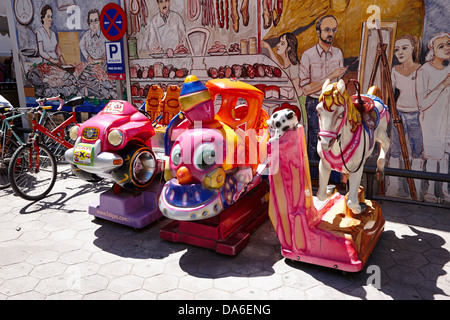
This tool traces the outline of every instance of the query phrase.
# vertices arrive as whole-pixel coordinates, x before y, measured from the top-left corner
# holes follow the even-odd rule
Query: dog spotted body
[[[269,131],[270,137],[269,141],[279,140],[283,136],[285,132],[292,129],[297,129],[299,122],[296,115],[294,111],[289,109],[283,109],[273,113],[267,123],[269,127]]]

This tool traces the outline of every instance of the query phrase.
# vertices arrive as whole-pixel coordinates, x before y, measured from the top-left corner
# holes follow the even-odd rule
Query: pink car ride
[[[126,189],[139,190],[147,188],[154,178],[157,168],[157,161],[151,145],[151,137],[156,135],[150,119],[126,101],[118,100],[112,100],[97,115],[78,125],[73,127],[70,132],[71,138],[75,140],[74,147],[67,150],[65,154],[66,160],[72,164],[73,172],[80,178],[91,182],[98,181],[104,178],[111,179],[116,183]]]

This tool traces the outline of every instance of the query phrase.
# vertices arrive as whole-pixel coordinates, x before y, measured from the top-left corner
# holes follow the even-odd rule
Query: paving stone
[[[195,293],[200,292],[213,288],[214,283],[213,279],[192,277],[188,275],[186,275],[181,277],[179,281],[178,288]]]
[[[0,284],[0,293],[8,296],[12,296],[23,293],[28,292],[33,290],[39,282],[38,279],[30,276],[24,276],[22,277],[5,280]]]
[[[71,286],[72,287],[78,292],[85,295],[106,289],[107,286],[109,282],[107,278],[103,276],[96,274],[95,275],[85,276],[87,277],[82,277],[78,280],[74,282]]]
[[[215,288],[224,290],[230,292],[234,292],[239,290],[248,286],[249,281],[247,277],[236,277],[230,274],[230,275],[219,278],[214,279],[214,286]]]
[[[178,287],[179,277],[174,276],[165,274],[160,274],[153,277],[146,279],[143,286],[144,289],[151,291],[158,294],[175,289]],[[180,299],[184,299],[181,296]]]
[[[16,263],[25,261],[28,257],[29,253],[22,248],[24,247],[18,247],[13,245],[11,246],[1,246],[0,248],[0,252],[3,254],[0,254],[0,266],[5,266]],[[8,243],[10,242],[5,242]]]
[[[210,288],[210,289],[205,290],[195,294],[195,299],[198,300],[222,300],[226,301],[231,299],[233,295],[229,292],[224,290],[214,288]]]
[[[77,264],[81,262],[89,261],[89,257],[93,254],[91,252],[84,250],[77,250],[75,251],[65,252],[60,255],[58,259],[58,261],[59,261],[68,265]]]
[[[172,299],[181,300],[287,300],[323,299],[350,300],[425,300],[450,300],[450,209],[383,201],[381,205],[386,222],[385,229],[366,266],[362,271],[352,274],[287,259],[282,256],[279,243],[271,223],[268,219],[251,235],[249,244],[236,256],[221,255],[211,250],[160,239],[159,230],[171,221],[164,218],[140,230],[104,220],[96,219],[87,213],[87,206],[98,200],[99,193],[111,188],[111,183],[89,184],[67,174],[59,178],[51,195],[42,201],[32,202],[24,200],[5,190],[0,191],[0,202],[10,204],[0,207],[0,300],[88,300],[92,299],[113,300],[167,300]],[[368,268],[377,268],[377,287],[372,284]]]
[[[252,287],[249,286],[232,293],[232,299],[235,300],[268,300],[269,296],[267,291]]]
[[[101,291],[94,292],[87,294],[85,294],[82,299],[85,300],[117,300],[120,298],[120,294],[112,291],[107,290],[103,290]]]
[[[324,284],[320,284],[318,285],[313,287],[305,290],[306,299],[311,300],[341,300],[345,299],[345,295],[342,292]]]
[[[115,278],[111,280],[107,288],[107,289],[118,293],[123,294],[130,292],[135,291],[141,288],[143,284],[144,280],[143,278],[133,275],[126,275],[124,276]]]
[[[132,266],[130,263],[123,261],[113,261],[115,262],[106,263],[101,265],[97,273],[105,276],[109,278],[114,278],[129,274],[131,270]]]
[[[185,290],[179,289],[176,289],[165,292],[164,292],[158,295],[157,299],[160,300],[193,300],[195,296],[193,293]]]
[[[10,279],[17,278],[28,275],[31,270],[33,269],[34,265],[31,264],[26,262],[19,262],[21,263],[17,263],[8,265],[1,267],[0,278],[6,279]]]
[[[278,274],[273,274],[268,272],[264,272],[259,275],[253,275],[249,279],[249,285],[253,287],[267,291],[272,291],[284,285],[282,276]]]
[[[137,290],[132,292],[128,292],[123,294],[122,293],[120,299],[123,300],[156,300],[157,296],[157,294],[156,293],[141,289],[142,290]]]
[[[54,277],[56,275],[60,275],[64,273],[67,268],[66,264],[55,261],[47,263],[43,264],[40,264],[34,267],[32,271],[28,274],[39,279],[45,279],[50,277]]]

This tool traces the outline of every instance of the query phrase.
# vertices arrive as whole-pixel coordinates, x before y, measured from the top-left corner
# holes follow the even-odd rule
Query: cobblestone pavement
[[[288,260],[281,256],[279,243],[269,219],[252,234],[249,244],[236,256],[225,256],[209,250],[182,243],[173,243],[160,239],[159,230],[171,221],[163,218],[140,230],[104,220],[96,219],[88,213],[88,205],[99,199],[99,194],[111,187],[111,183],[90,184],[71,176],[67,166],[60,166],[57,183],[47,199],[36,202],[29,202],[14,195],[11,189],[0,190],[0,299],[112,299],[143,299],[222,300],[331,299],[336,300],[357,299],[380,300],[403,299],[450,299],[450,209],[383,201],[381,205],[386,222],[385,229],[364,270],[353,274]]]

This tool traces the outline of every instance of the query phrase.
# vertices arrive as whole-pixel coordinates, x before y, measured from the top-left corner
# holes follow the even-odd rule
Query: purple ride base
[[[145,191],[136,192],[124,190],[116,194],[112,188],[100,194],[99,200],[89,205],[88,213],[96,217],[139,229],[144,227],[163,217],[158,207],[158,201],[160,193],[164,184],[159,179],[155,179]]]

